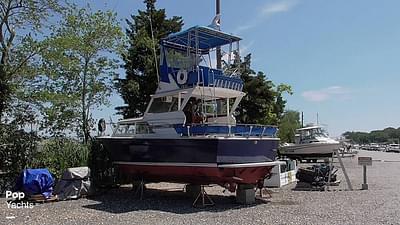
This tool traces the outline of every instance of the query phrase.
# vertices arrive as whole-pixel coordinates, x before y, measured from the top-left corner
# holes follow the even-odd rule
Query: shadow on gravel
[[[308,183],[304,182],[299,182],[299,181],[295,184],[297,185],[290,190],[295,191],[324,191],[324,187],[318,186],[314,186]]]
[[[187,214],[201,212],[201,211],[216,212],[245,208],[254,207],[261,204],[269,204],[256,199],[256,203],[251,205],[240,205],[235,202],[235,196],[209,195],[216,205],[202,208],[197,208],[192,206],[194,198],[187,195],[181,190],[174,190],[146,189],[145,193],[142,200],[139,199],[131,189],[123,188],[118,189],[113,189],[102,195],[90,197],[91,200],[97,201],[100,203],[96,204],[85,205],[81,207],[118,214],[136,211],[155,210],[179,214]]]

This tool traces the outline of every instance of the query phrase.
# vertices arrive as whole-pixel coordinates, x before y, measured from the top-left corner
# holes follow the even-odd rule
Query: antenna
[[[151,33],[153,48],[153,51],[155,63],[156,71],[157,75],[158,87],[160,82],[158,67],[158,62],[156,52],[154,39],[154,35],[153,30],[151,16],[151,11],[149,16],[150,25]]]
[[[221,59],[222,57],[221,52],[221,48],[218,46],[216,49],[216,58],[217,62],[216,65],[217,69],[221,69],[222,68],[221,63]],[[216,16],[220,15],[220,0],[216,0]],[[219,17],[217,22],[218,26],[218,30],[220,30],[221,18]]]

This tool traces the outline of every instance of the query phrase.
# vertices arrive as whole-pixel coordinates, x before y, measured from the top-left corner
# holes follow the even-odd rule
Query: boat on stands
[[[230,57],[234,52],[239,54],[239,43],[241,38],[210,27],[200,26],[195,26],[185,30],[171,35],[163,39],[160,43],[160,70],[158,88],[149,103],[143,117],[120,120],[111,136],[103,136],[97,137],[97,141],[110,153],[112,161],[117,171],[121,173],[129,174],[136,180],[143,180],[147,182],[171,182],[193,184],[197,185],[218,184],[234,192],[238,185],[262,185],[264,179],[270,175],[273,167],[280,164],[276,159],[279,142],[277,135],[277,127],[268,125],[246,124],[240,124],[235,121],[234,113],[245,94],[242,90],[244,85],[237,70],[227,73],[220,69],[213,68],[210,54],[217,48],[228,48],[228,64],[232,61]]]
[[[341,143],[329,137],[328,133],[324,129],[324,127],[320,126],[309,126],[302,128],[296,130],[295,143],[288,143],[281,146],[279,151],[280,155],[286,156],[290,158],[302,160],[303,159],[312,159],[316,160],[318,159],[332,157],[334,150],[339,150]]]

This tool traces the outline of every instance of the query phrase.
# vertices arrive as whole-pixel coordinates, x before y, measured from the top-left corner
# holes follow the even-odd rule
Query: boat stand
[[[135,192],[134,196],[136,197],[138,196],[141,201],[143,198],[145,187],[145,183],[143,179],[141,180],[137,183],[133,183],[132,186],[133,184],[133,190],[134,188]],[[136,190],[135,188],[136,186]]]
[[[213,206],[216,204],[213,201],[206,192],[204,188],[204,185],[200,185],[200,191],[193,203],[192,206],[195,207],[200,207]],[[202,204],[199,204],[200,203]]]
[[[272,198],[272,194],[271,194],[272,192],[270,191],[265,187],[261,188],[259,188],[259,195],[258,197],[262,199],[264,198],[263,193],[264,190],[265,192],[266,193],[268,198]]]
[[[272,198],[272,192],[270,191],[265,187],[257,187],[256,189],[256,193],[258,189],[259,191],[259,195],[254,197],[256,198],[255,199],[260,201],[264,203],[269,203],[270,201],[268,199]],[[266,197],[263,196],[263,192],[264,190],[267,195]]]
[[[335,157],[337,158],[340,164],[342,170],[345,177],[346,182],[348,187],[348,190],[353,191],[353,188],[347,173],[343,163],[342,158],[339,152],[339,150],[334,150],[332,157],[330,160],[330,167],[331,169],[333,165],[333,161]],[[325,191],[329,191],[329,188],[331,184],[331,176],[332,170],[330,169],[328,177],[328,184],[325,188]]]
[[[262,183],[258,183],[256,186],[255,190],[256,194],[258,189],[259,191],[259,196],[256,196],[256,198],[260,199],[264,199],[263,192],[264,190],[265,192],[266,193],[268,198],[272,198],[272,194],[271,194],[272,192],[268,190],[266,186],[264,186],[264,180],[266,179],[270,179],[272,175],[269,176],[264,178]]]

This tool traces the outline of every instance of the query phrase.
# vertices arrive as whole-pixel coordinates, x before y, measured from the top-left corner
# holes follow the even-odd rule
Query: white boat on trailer
[[[329,137],[327,133],[322,126],[311,126],[302,128],[296,130],[295,143],[283,144],[280,148],[279,154],[291,158],[301,160],[306,159],[315,161],[319,159],[332,157],[334,150],[340,149],[340,142],[337,141]]]

